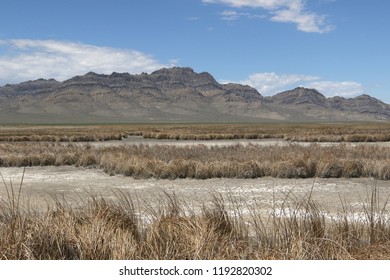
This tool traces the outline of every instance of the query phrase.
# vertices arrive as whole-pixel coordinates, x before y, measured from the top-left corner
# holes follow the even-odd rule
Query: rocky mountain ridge
[[[149,74],[144,73],[135,75],[125,73],[99,74],[92,72],[61,82],[51,79],[41,79],[0,87],[0,122],[5,123],[80,123],[147,122],[226,122],[259,121],[383,121],[390,120],[390,106],[375,98],[365,95],[347,99],[340,97],[327,98],[315,89],[298,88],[268,97],[264,97],[255,89],[246,85],[236,84],[220,84],[207,72],[197,73],[191,68],[174,67],[161,69]]]
[[[326,110],[333,110],[341,112],[349,112],[355,114],[362,114],[366,116],[371,116],[378,119],[388,119],[390,115],[390,106],[382,101],[370,96],[366,94],[360,95],[356,97],[350,98],[339,97],[339,96],[327,98],[315,89],[310,89],[299,87],[298,88],[280,93],[270,97],[265,98],[272,103],[276,104],[280,104],[303,109],[312,109],[314,108]]]

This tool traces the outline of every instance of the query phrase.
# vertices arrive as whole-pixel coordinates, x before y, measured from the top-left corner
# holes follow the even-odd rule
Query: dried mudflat
[[[296,203],[310,195],[324,212],[336,215],[342,211],[346,211],[359,214],[364,212],[369,206],[375,188],[378,192],[379,206],[384,206],[390,197],[390,182],[367,178],[345,179],[341,178],[333,179],[316,178],[308,179],[282,179],[269,177],[254,179],[233,179],[219,178],[203,180],[187,179],[168,180],[146,179],[136,179],[120,175],[111,176],[100,170],[69,166],[56,167],[52,166],[44,167],[8,168],[0,168],[0,173],[3,180],[0,184],[0,199],[8,201],[11,194],[10,185],[14,190],[14,196],[17,197],[22,178],[21,197],[23,204],[42,209],[56,200],[74,206],[83,204],[93,197],[102,197],[108,199],[116,199],[123,195],[129,196],[140,211],[146,211],[164,206],[174,196],[191,211],[199,211],[203,205],[211,204],[215,197],[222,198],[228,210],[235,210],[240,209],[244,214],[255,209],[266,214],[279,209],[295,209]],[[241,140],[184,141],[170,140],[144,139],[136,136],[132,136],[121,141],[115,141],[83,143],[77,145],[108,146],[139,145],[162,145],[185,146],[192,145],[221,146],[239,145],[283,146],[292,143],[281,139]],[[390,146],[390,142],[382,143],[346,143],[346,145],[371,145]],[[339,143],[318,143],[322,145],[339,145]],[[309,145],[312,143],[297,143],[303,145]]]
[[[364,213],[364,209],[368,207],[371,199],[372,191],[375,187],[379,192],[379,205],[384,205],[390,196],[390,187],[388,181],[381,181],[368,178],[350,179],[325,179],[321,178],[309,179],[277,179],[273,178],[245,179],[229,179],[219,178],[203,180],[187,179],[172,180],[136,179],[119,175],[111,176],[100,170],[67,166],[59,167],[50,166],[46,167],[34,167],[20,168],[0,168],[0,173],[4,180],[0,189],[0,199],[7,200],[8,195],[12,195],[10,191],[11,184],[14,190],[14,196],[17,197],[22,177],[21,198],[23,205],[32,207],[36,209],[46,209],[47,205],[53,204],[56,200],[76,207],[85,203],[92,197],[102,197],[108,199],[117,199],[123,195],[130,197],[138,210],[145,213],[153,209],[158,210],[174,195],[190,211],[199,211],[203,205],[209,205],[215,196],[223,199],[228,209],[234,213],[238,208],[243,214],[250,213],[254,208],[258,212],[266,214],[279,209],[296,209],[296,203],[309,195],[319,204],[321,210],[335,217],[347,206],[347,211],[355,214]]]

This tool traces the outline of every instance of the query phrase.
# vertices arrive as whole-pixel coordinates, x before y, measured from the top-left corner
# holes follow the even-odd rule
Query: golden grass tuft
[[[142,125],[138,124],[120,125],[97,125],[75,126],[5,126],[0,128],[0,142],[81,142],[102,141],[121,140],[129,136],[141,136],[145,138],[185,140],[207,140],[238,139],[267,139],[271,138],[280,139],[284,139],[289,141],[312,142],[385,142],[390,141],[390,125],[386,123],[336,123],[332,124],[318,123],[263,123],[261,124],[250,123],[246,124],[164,124]]]
[[[55,165],[53,166],[70,165],[101,169],[110,174],[121,174],[138,178],[156,178],[167,179],[190,178],[198,179],[219,178],[256,178],[268,176],[279,178],[311,178],[315,177],[332,178],[347,178],[370,177],[385,180],[390,180],[390,148],[377,146],[347,146],[342,144],[335,146],[321,146],[314,144],[307,146],[292,144],[285,146],[272,146],[268,147],[252,145],[243,146],[239,145],[222,147],[209,147],[202,145],[186,146],[180,147],[159,145],[155,146],[142,145],[138,146],[100,147],[80,145],[56,143],[0,143],[0,167],[44,166]]]
[[[149,207],[142,211],[133,205],[133,199],[119,192],[114,200],[109,200],[92,196],[85,203],[75,207],[68,205],[66,201],[54,199],[54,204],[38,211],[16,203],[18,194],[0,202],[0,259],[22,259],[73,260],[84,259],[88,260],[131,259],[312,259],[390,259],[390,222],[388,218],[387,204],[379,205],[378,190],[374,188],[366,204],[364,215],[357,219],[350,219],[352,213],[345,204],[344,209],[336,218],[329,218],[318,203],[312,200],[310,195],[285,201],[280,208],[269,209],[269,216],[264,216],[254,203],[250,208],[250,213],[245,215],[232,198],[226,200],[216,193],[212,205],[204,205],[200,211],[195,211],[185,201],[181,201],[173,194],[164,193],[165,203],[158,208]],[[225,205],[230,205],[229,211]]]

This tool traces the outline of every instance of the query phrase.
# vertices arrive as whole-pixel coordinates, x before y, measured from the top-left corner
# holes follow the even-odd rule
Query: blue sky
[[[390,104],[390,33],[388,29],[390,25],[390,1],[382,0],[157,0],[70,0],[64,1],[42,0],[2,0],[0,14],[0,85],[41,78],[52,78],[62,80],[91,71],[109,74],[113,72],[149,73],[162,67],[187,66],[198,72],[207,71],[221,82],[238,82],[254,86],[264,95],[270,95],[299,86],[316,88],[325,95],[351,97],[367,93]]]

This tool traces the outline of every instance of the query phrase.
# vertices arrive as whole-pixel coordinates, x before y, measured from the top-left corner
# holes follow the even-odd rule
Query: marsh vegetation
[[[194,211],[186,201],[178,200],[174,194],[166,194],[166,203],[157,208],[150,206],[146,211],[138,209],[133,197],[118,193],[115,199],[91,197],[86,204],[75,207],[53,198],[55,203],[38,210],[20,203],[18,192],[11,191],[7,182],[3,180],[8,196],[0,200],[0,259],[388,259],[390,255],[390,224],[388,219],[387,204],[379,205],[378,192],[374,189],[362,215],[353,220],[348,205],[344,205],[344,211],[330,218],[310,195],[294,200],[293,206],[285,204],[280,208],[269,209],[271,214],[265,218],[255,204],[251,206],[249,215],[243,215],[243,210],[239,207],[227,210],[226,205],[235,205],[235,201],[222,198],[215,192],[213,205],[204,205],[201,211]],[[120,174],[134,178],[179,179],[238,178],[355,178],[364,177],[386,180],[390,180],[390,148],[377,145],[350,145],[342,142],[374,142],[390,140],[390,124],[337,124],[333,125],[317,124],[258,124],[227,125],[138,125],[46,127],[1,127],[0,132],[0,167],[57,166],[74,166],[100,169],[111,175]],[[181,147],[162,145],[136,145],[96,146],[83,142],[120,140],[133,134],[147,138],[183,140],[262,139],[281,139],[291,142],[286,145],[265,147],[254,144],[225,146],[190,145]],[[325,146],[314,142],[340,142],[335,145]],[[301,146],[296,141],[313,143]]]
[[[173,194],[166,193],[166,203],[157,208],[149,207],[141,213],[137,206],[137,201],[117,191],[115,199],[110,200],[91,196],[85,205],[77,207],[68,205],[66,201],[61,201],[54,198],[54,206],[47,206],[43,211],[24,206],[19,203],[17,191],[4,200],[0,200],[0,259],[85,259],[89,260],[104,259],[235,259],[390,259],[390,223],[385,205],[377,203],[377,191],[373,189],[371,199],[365,204],[364,213],[356,218],[352,218],[347,206],[337,215],[331,217],[321,210],[321,206],[308,195],[295,200],[290,204],[286,202],[281,209],[270,209],[269,214],[265,219],[255,204],[250,209],[250,213],[245,215],[238,206],[228,211],[226,205],[237,205],[233,199],[226,201],[216,193],[212,205],[204,206],[200,212],[194,211],[186,201],[181,201]]]
[[[346,124],[340,123],[331,124],[311,123],[302,124],[288,123],[269,123],[255,124],[163,124],[149,125],[141,124],[121,125],[53,126],[6,126],[0,127],[0,141],[18,141],[83,142],[100,141],[119,140],[130,135],[138,135],[145,138],[160,139],[185,140],[212,140],[235,139],[283,139],[289,141],[312,142],[379,142],[390,141],[390,124],[386,123],[350,123]]]
[[[197,145],[180,147],[159,145],[152,146],[140,145],[126,145],[115,147],[93,147],[89,145],[84,145],[53,143],[37,143],[25,142],[23,143],[0,143],[0,167],[47,166],[71,165],[101,169],[110,174],[120,174],[137,178],[152,178],[165,179],[188,178],[202,179],[213,178],[256,178],[269,176],[277,178],[311,178],[315,177],[330,178],[346,178],[369,177],[385,180],[390,179],[390,147],[370,146],[348,146],[344,145],[330,146],[321,146],[314,144],[307,146],[292,144],[285,146],[279,146],[263,147],[255,145],[238,145],[223,147],[209,147],[202,145]]]

